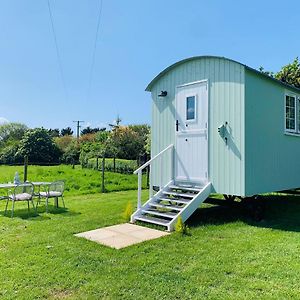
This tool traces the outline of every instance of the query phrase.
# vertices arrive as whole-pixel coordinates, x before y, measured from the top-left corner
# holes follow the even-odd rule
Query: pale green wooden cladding
[[[285,132],[285,93],[291,93],[300,96],[300,91],[294,88],[288,87],[264,77],[258,75],[250,70],[246,70],[245,82],[246,86],[245,93],[246,97],[245,108],[245,137],[246,161],[245,165],[246,175],[246,194],[250,195],[253,194],[296,188],[300,187],[300,165],[299,161],[300,153],[300,136],[287,135]]]
[[[168,68],[158,75],[148,86],[146,90],[151,92],[153,102],[152,109],[152,134],[151,153],[152,157],[158,153],[170,144],[175,143],[175,94],[176,86],[202,80],[208,80],[209,90],[208,141],[209,171],[208,175],[214,192],[223,194],[244,196],[296,187],[300,187],[299,164],[296,160],[300,153],[300,136],[289,136],[284,133],[284,96],[286,91],[295,91],[300,95],[299,90],[284,85],[242,64],[226,58],[209,56],[191,58],[177,63]],[[159,185],[167,183],[171,177],[171,161],[166,153],[165,159],[155,162],[151,171],[152,185]],[[228,140],[227,145],[218,133],[218,127],[228,121]],[[167,96],[162,98],[158,97],[161,91],[168,91]]]

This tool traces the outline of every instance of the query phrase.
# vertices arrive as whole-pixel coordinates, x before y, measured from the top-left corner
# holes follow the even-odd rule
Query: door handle
[[[176,120],[176,131],[180,130],[179,129],[179,122],[180,121]]]

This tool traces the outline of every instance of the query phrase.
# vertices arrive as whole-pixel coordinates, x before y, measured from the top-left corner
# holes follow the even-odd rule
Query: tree
[[[116,152],[111,143],[111,138],[110,140],[111,132],[109,131],[98,131],[97,133],[93,133],[85,134],[81,136],[79,141],[80,147],[80,155],[79,160],[82,166],[86,166],[88,165],[88,161],[90,158],[103,157],[103,156],[108,157],[114,157]]]
[[[95,141],[102,143],[104,143],[109,139],[110,133],[109,131],[100,131],[96,133],[95,136]]]
[[[77,164],[79,161],[80,151],[80,147],[77,141],[72,141],[65,150],[60,161],[67,164]]]
[[[3,148],[0,153],[0,163],[3,164],[9,164],[20,163],[23,161],[23,157],[22,157],[19,155],[17,155],[18,147],[19,147],[18,143],[13,143],[15,144],[10,144]]]
[[[54,139],[55,142],[58,147],[61,151],[62,152],[61,161],[62,163],[71,164],[75,164],[79,162],[80,146],[76,138],[71,135],[66,135],[64,136],[58,137]]]
[[[296,57],[293,62],[282,67],[282,68],[275,76],[275,78],[283,82],[294,86],[298,88],[300,88],[300,65],[298,57]]]
[[[97,128],[92,128],[89,126],[88,126],[81,131],[81,135],[90,134],[96,133],[100,131],[105,131],[106,129],[107,128],[103,128],[95,127]]]
[[[117,150],[116,154],[118,158],[129,159],[136,159],[140,156],[143,151],[144,145],[142,141],[142,139],[140,139],[139,134],[131,128],[127,126],[119,126],[112,131],[110,141],[110,147]]]
[[[28,128],[26,125],[19,123],[7,123],[9,124],[4,124],[0,126],[0,145],[2,145],[2,146],[9,141],[19,141],[24,135]]]
[[[88,134],[81,135],[79,139],[79,143],[81,144],[88,143],[92,143],[96,141],[96,134],[92,133],[88,133]]]
[[[147,136],[150,131],[150,126],[146,124],[137,124],[132,125],[127,126],[134,131],[138,133],[138,134],[142,139],[146,140]]]
[[[69,136],[73,135],[73,130],[69,127],[68,127],[61,129],[61,133],[60,131],[61,136]]]
[[[285,83],[297,87],[295,88],[300,88],[300,63],[298,57],[296,57],[293,62],[282,67],[280,71],[276,73],[268,71],[267,71],[261,66],[259,69],[260,72],[273,78],[275,78]]]
[[[94,130],[89,126],[88,126],[82,130],[81,131],[81,135],[90,134],[94,133]]]
[[[46,129],[42,128],[35,128],[37,129],[28,130],[25,134],[20,143],[17,153],[17,155],[23,157],[26,155],[28,155],[29,162],[39,164],[58,163],[60,159],[61,154],[60,150],[54,142],[50,134]]]
[[[151,132],[149,129],[149,133],[147,135],[146,142],[144,146],[145,153],[149,156],[150,156],[151,152]]]
[[[16,155],[19,145],[20,141],[23,137],[25,133],[28,129],[26,125],[18,123],[8,123],[0,126],[0,163],[5,164],[10,164],[19,162],[23,161],[21,160],[23,159]]]
[[[260,72],[264,74],[273,78],[274,76],[274,72],[268,71],[265,70],[264,67],[260,66],[259,69]]]
[[[76,141],[76,138],[72,136],[66,135],[67,136],[63,136],[54,138],[54,141],[60,150],[63,152],[66,150],[73,141]]]
[[[142,156],[150,153],[150,149],[151,148],[147,149],[147,145],[148,141],[150,143],[150,126],[146,124],[143,124],[139,125],[129,125],[128,127],[138,134],[138,140],[137,140],[139,147],[140,150],[139,155]],[[150,148],[150,144],[148,145]]]
[[[88,142],[81,144],[80,151],[80,155],[79,160],[82,166],[85,167],[88,165],[88,161],[90,158],[101,157],[106,156],[106,149],[105,144],[102,144],[98,142]]]
[[[49,129],[48,131],[50,135],[50,136],[54,138],[55,137],[59,137],[60,133],[59,129],[57,128],[55,129]]]

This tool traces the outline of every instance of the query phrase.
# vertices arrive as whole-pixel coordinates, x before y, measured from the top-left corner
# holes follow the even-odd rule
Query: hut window
[[[298,128],[298,133],[300,133],[300,97],[298,97],[297,100],[297,104],[298,112],[297,110],[298,116],[297,122],[298,126],[297,124]]]
[[[296,130],[296,97],[294,96],[286,95],[285,104],[286,120],[286,130],[288,131],[295,132]]]
[[[196,112],[195,108],[196,104],[196,101],[195,96],[190,96],[186,98],[186,120],[195,120],[196,118],[195,114]]]

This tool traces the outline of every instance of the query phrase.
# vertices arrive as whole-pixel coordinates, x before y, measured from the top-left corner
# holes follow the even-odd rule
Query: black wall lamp
[[[161,91],[161,93],[157,96],[160,97],[166,97],[167,95],[167,91]]]

